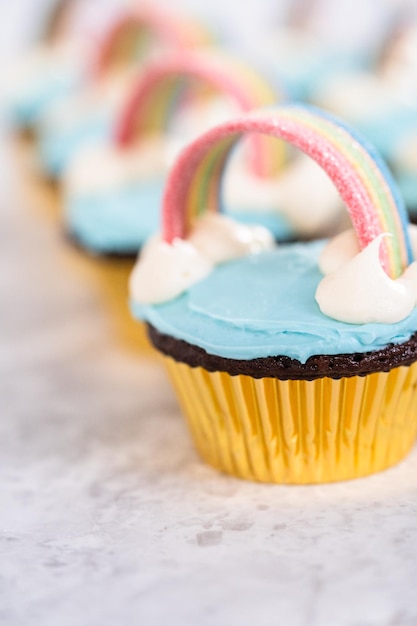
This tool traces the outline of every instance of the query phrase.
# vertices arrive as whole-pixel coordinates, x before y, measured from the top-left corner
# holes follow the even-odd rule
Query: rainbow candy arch
[[[142,37],[149,36],[165,44],[174,50],[188,50],[202,46],[206,46],[212,41],[209,33],[197,23],[180,19],[160,9],[153,8],[149,6],[131,7],[122,13],[111,25],[100,42],[94,65],[94,74],[99,77],[106,71],[119,44],[123,43],[126,34],[132,30],[137,33],[138,42]]]
[[[387,233],[392,237],[385,237],[381,245],[381,262],[386,272],[393,278],[398,278],[413,259],[408,231],[408,218],[401,198],[389,172],[377,154],[356,133],[334,118],[314,108],[299,105],[277,107],[273,110],[252,114],[217,126],[201,136],[181,153],[170,174],[165,189],[162,218],[162,232],[164,240],[171,244],[176,238],[186,239],[196,217],[206,211],[218,211],[220,207],[220,187],[225,165],[233,147],[242,136],[249,133],[258,133],[284,140],[313,158],[326,172],[337,188],[348,209],[361,249],[365,247],[380,234]]]
[[[244,113],[261,107],[275,105],[282,96],[252,68],[225,54],[206,54],[202,53],[186,54],[177,53],[169,55],[149,66],[147,70],[141,77],[131,94],[117,126],[115,137],[120,148],[126,146],[145,134],[165,131],[173,114],[181,101],[179,96],[184,88],[191,87],[193,83],[201,84],[231,98]],[[268,176],[276,172],[283,159],[282,146],[262,136],[253,137],[252,163],[253,171],[260,176]]]

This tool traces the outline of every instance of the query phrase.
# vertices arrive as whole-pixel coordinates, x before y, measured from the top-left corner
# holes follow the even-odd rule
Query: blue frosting
[[[407,209],[411,216],[417,217],[417,173],[404,173],[398,175],[397,180],[400,189],[406,205]]]
[[[417,330],[417,308],[404,320],[396,324],[371,324],[355,325],[336,321],[322,314],[315,300],[315,291],[322,277],[317,264],[318,255],[324,245],[322,241],[303,244],[284,245],[270,251],[229,262],[217,267],[207,278],[190,288],[188,292],[169,302],[157,305],[141,305],[133,301],[131,305],[133,315],[140,320],[146,320],[163,333],[188,342],[221,357],[246,360],[255,358],[282,355],[304,362],[311,356],[321,354],[329,355],[370,351],[384,348],[390,343],[403,343]]]
[[[65,218],[69,232],[85,247],[93,252],[104,254],[109,253],[136,253],[147,239],[159,229],[160,218],[159,211],[162,199],[163,187],[161,180],[157,179],[145,182],[135,183],[113,191],[104,191],[100,194],[94,192],[68,197],[65,204]]]
[[[353,55],[350,56],[333,51],[323,51],[323,53],[309,56],[302,55],[298,58],[288,59],[282,59],[276,58],[273,62],[273,66],[282,80],[286,92],[291,99],[304,101],[308,101],[312,99],[317,89],[333,75],[337,75],[343,72],[356,68],[362,64],[361,59],[357,58]]]
[[[406,137],[408,133],[416,128],[417,122],[417,108],[403,106],[399,106],[390,110],[382,112],[375,111],[372,116],[356,121],[355,125],[381,153],[386,159],[395,162],[395,154],[398,146],[402,139]]]
[[[42,167],[45,172],[52,177],[59,177],[67,167],[75,155],[84,147],[90,143],[96,143],[110,138],[112,129],[112,117],[110,113],[107,109],[96,110],[94,115],[87,115],[81,119],[77,119],[75,123],[69,126],[53,128],[46,128],[39,142],[39,155]]]
[[[398,106],[399,107],[378,115],[376,111],[372,118],[367,118],[357,122],[356,126],[376,147],[383,156],[391,165],[396,174],[395,179],[400,191],[401,200],[405,205],[409,214],[414,218],[417,216],[417,176],[413,173],[401,170],[397,160],[398,147],[407,137],[408,133],[413,133],[417,125],[417,108],[404,107]]]
[[[113,191],[108,191],[71,195],[65,200],[65,213],[68,229],[82,245],[93,252],[102,253],[136,253],[150,236],[160,229],[160,211],[165,180],[159,178],[149,181],[136,182]],[[284,217],[272,212],[248,211],[240,212],[228,210],[224,211],[244,223],[263,225],[268,228],[279,241],[288,240],[295,234]]]
[[[49,107],[72,92],[80,82],[81,78],[78,71],[61,69],[59,73],[46,72],[45,75],[38,75],[36,79],[31,81],[26,84],[25,89],[18,97],[13,98],[9,105],[9,113],[12,122],[16,127],[27,128],[34,126]]]

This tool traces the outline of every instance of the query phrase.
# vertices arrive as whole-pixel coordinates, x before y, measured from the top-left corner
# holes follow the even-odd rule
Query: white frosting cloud
[[[130,67],[123,67],[107,73],[102,79],[92,82],[81,89],[52,105],[40,121],[41,132],[54,133],[74,128],[84,120],[92,117],[103,110],[114,116],[125,99],[133,78],[138,76],[138,69]]]
[[[131,148],[121,149],[106,143],[95,142],[83,148],[74,158],[65,172],[63,182],[65,190],[68,195],[101,191],[112,190],[119,188],[125,184],[148,179],[158,174],[162,174],[167,170],[165,148],[165,143],[162,137],[154,137],[145,140]]]
[[[197,103],[193,102],[176,116],[171,133],[146,137],[121,151],[114,145],[95,142],[77,152],[64,177],[64,184],[68,193],[100,192],[119,188],[128,183],[152,177],[165,175],[182,149],[205,129],[216,123],[224,120],[236,113],[236,105],[225,99],[216,98],[212,101]],[[108,86],[107,82],[98,89],[85,96],[82,102],[72,102],[55,111],[55,115],[50,124],[72,124],[76,117],[80,118],[97,105],[97,100],[102,100]],[[118,81],[119,89],[111,106],[115,107],[125,84],[124,79],[128,82],[129,71],[117,77],[115,75],[111,81]]]
[[[225,204],[240,211],[249,210],[269,211],[284,215],[297,232],[305,236],[311,236],[334,224],[344,213],[343,204],[333,183],[322,169],[307,155],[301,154],[274,178],[264,179],[257,177],[249,170],[245,160],[241,158],[233,160],[229,166],[225,180]]]
[[[88,47],[75,40],[68,39],[52,45],[41,44],[35,47],[29,52],[17,59],[4,73],[2,80],[2,84],[9,99],[12,100],[24,97],[29,87],[39,80],[44,81],[57,81],[63,73],[81,70],[85,65],[85,57],[89,54]]]
[[[360,251],[354,230],[348,230],[330,241],[323,251],[318,264],[325,275],[318,286],[316,292],[316,300],[323,314],[340,321],[353,324],[380,323],[396,323],[409,316],[417,302],[417,262],[412,263],[398,280],[393,280],[385,272],[380,261],[380,244],[388,234],[380,234],[364,250]],[[271,234],[265,228],[242,225],[224,216],[214,214],[205,216],[197,220],[195,228],[187,240],[175,240],[172,245],[162,241],[159,237],[154,237],[146,246],[131,275],[130,290],[133,299],[144,304],[157,304],[173,299],[207,276],[217,264],[249,254],[272,248],[274,244]],[[417,253],[417,227],[410,225],[410,233],[413,249]]]
[[[149,241],[136,264],[130,280],[130,292],[133,299],[144,304],[157,304],[173,299],[201,280],[211,272],[214,266],[229,260],[271,248],[275,245],[272,235],[262,227],[241,225],[224,216],[214,214],[205,216],[197,220],[195,228],[187,240],[175,240],[173,244],[169,244],[156,237]]]
[[[203,130],[217,125],[241,114],[242,110],[240,105],[230,97],[226,95],[212,96],[206,100],[200,100],[192,99],[188,102],[184,103],[174,116],[173,123],[172,134],[183,140],[189,141],[198,136]]]
[[[217,264],[249,254],[254,254],[274,246],[274,239],[270,232],[264,227],[240,224],[225,216],[217,214],[206,214],[198,220],[188,241],[198,249],[201,253],[213,263]]]
[[[144,304],[148,303],[157,304],[173,299],[185,291],[193,284],[199,281],[209,274],[213,268],[213,264],[191,244],[184,240],[177,240],[171,245],[158,238],[153,238],[147,244],[130,277],[130,292],[133,299]]]
[[[322,273],[326,275],[336,271],[356,255],[360,252],[359,244],[354,230],[352,228],[341,233],[329,241],[323,250],[319,258],[319,267]]]
[[[352,121],[373,117],[376,111],[380,115],[398,105],[398,99],[390,88],[389,84],[379,76],[364,72],[352,72],[333,77],[325,83],[315,97],[315,104],[329,110],[343,118]]]
[[[165,154],[168,169],[172,166],[179,154],[188,144],[199,136],[202,132],[242,113],[240,106],[230,98],[225,96],[218,96],[205,101],[197,101],[191,100],[189,104],[185,103],[175,115],[172,123],[172,127],[166,139]]]
[[[412,263],[400,278],[396,280],[391,279],[382,268],[379,256],[381,242],[386,235],[380,235],[363,250],[357,254],[358,245],[353,231],[347,231],[329,243],[323,251],[320,261],[320,268],[327,274],[319,284],[316,293],[316,300],[323,314],[340,321],[355,324],[376,323],[396,323],[407,317],[416,305],[417,297],[417,262]],[[415,227],[412,231],[412,241],[417,243]]]

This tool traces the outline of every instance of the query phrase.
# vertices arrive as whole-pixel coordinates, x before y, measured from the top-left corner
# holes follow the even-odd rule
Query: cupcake
[[[393,90],[401,96],[406,101],[411,103],[415,102],[417,95],[417,61],[415,52],[417,44],[417,14],[414,9],[414,13],[401,13],[394,22],[389,38],[381,56],[380,63],[380,73],[392,86]]]
[[[314,103],[342,117],[357,128],[374,144],[386,160],[391,163],[395,163],[397,147],[406,135],[417,126],[417,107],[400,96],[391,83],[382,75],[363,71],[361,72],[347,72],[324,82],[315,95]]]
[[[82,84],[85,74],[85,58],[91,56],[91,43],[70,29],[76,2],[55,2],[50,13],[46,18],[43,35],[39,42],[26,53],[17,59],[3,79],[8,113],[11,122],[16,129],[27,132],[36,130],[39,122],[49,108],[73,92]]]
[[[297,100],[310,101],[318,86],[331,77],[362,65],[361,61],[352,54],[347,54],[333,45],[324,45],[318,36],[290,28],[281,30],[265,39],[262,46],[250,52],[255,60],[261,64],[273,70],[283,83],[291,98]]]
[[[101,140],[110,139],[115,116],[122,103],[127,97],[132,80],[137,80],[145,60],[170,50],[187,50],[208,43],[208,35],[199,25],[173,16],[165,12],[148,7],[126,8],[117,19],[113,20],[100,38],[96,53],[88,65],[87,80],[74,94],[49,111],[40,128],[39,158],[42,170],[50,177],[59,178],[78,151],[87,145]]]
[[[148,241],[130,279],[131,305],[134,318],[147,323],[152,343],[162,354],[200,455],[215,468],[242,478],[275,483],[318,483],[356,478],[388,468],[404,458],[415,440],[417,428],[417,264],[412,261],[416,239],[391,176],[379,157],[361,138],[337,120],[316,109],[288,105],[225,122],[198,138],[180,154],[168,177],[163,199],[161,235]],[[276,245],[266,228],[243,226],[219,213],[222,175],[232,148],[243,135],[256,133],[276,137],[296,146],[320,165],[333,182],[347,207],[353,227],[335,239]]]
[[[407,28],[400,25],[393,27],[373,71],[356,71],[346,72],[325,81],[316,92],[314,98],[315,103],[342,117],[354,125],[371,140],[391,167],[397,180],[407,208],[413,221],[417,220],[417,189],[414,160],[417,122],[417,110],[415,99],[417,85],[414,54],[417,37],[417,29],[408,24]]]
[[[259,45],[259,37],[248,36],[245,46],[252,58],[278,76],[292,100],[310,101],[318,86],[330,78],[351,69],[362,67],[367,61],[367,56],[357,35],[359,30],[356,23],[354,34],[345,20],[341,29],[340,14],[344,14],[339,2],[334,16],[329,20],[329,12],[333,11],[329,4],[314,0],[292,0],[275,7],[277,15],[281,12],[281,24],[264,23],[262,34],[262,46]]]

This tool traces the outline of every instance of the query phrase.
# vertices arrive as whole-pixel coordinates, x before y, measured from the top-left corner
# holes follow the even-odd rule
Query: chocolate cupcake
[[[152,343],[162,353],[200,455],[214,466],[238,477],[267,482],[316,483],[354,478],[385,469],[404,457],[414,442],[417,429],[417,310],[417,268],[413,256],[408,220],[396,187],[382,161],[360,137],[335,119],[315,109],[299,106],[287,106],[251,115],[220,125],[203,135],[182,152],[169,175],[163,202],[162,234],[148,243],[130,279],[133,316],[147,322]],[[243,226],[219,214],[221,180],[228,156],[241,135],[258,133],[286,140],[314,159],[332,179],[347,207],[354,228],[331,240],[278,245],[264,228]]]

